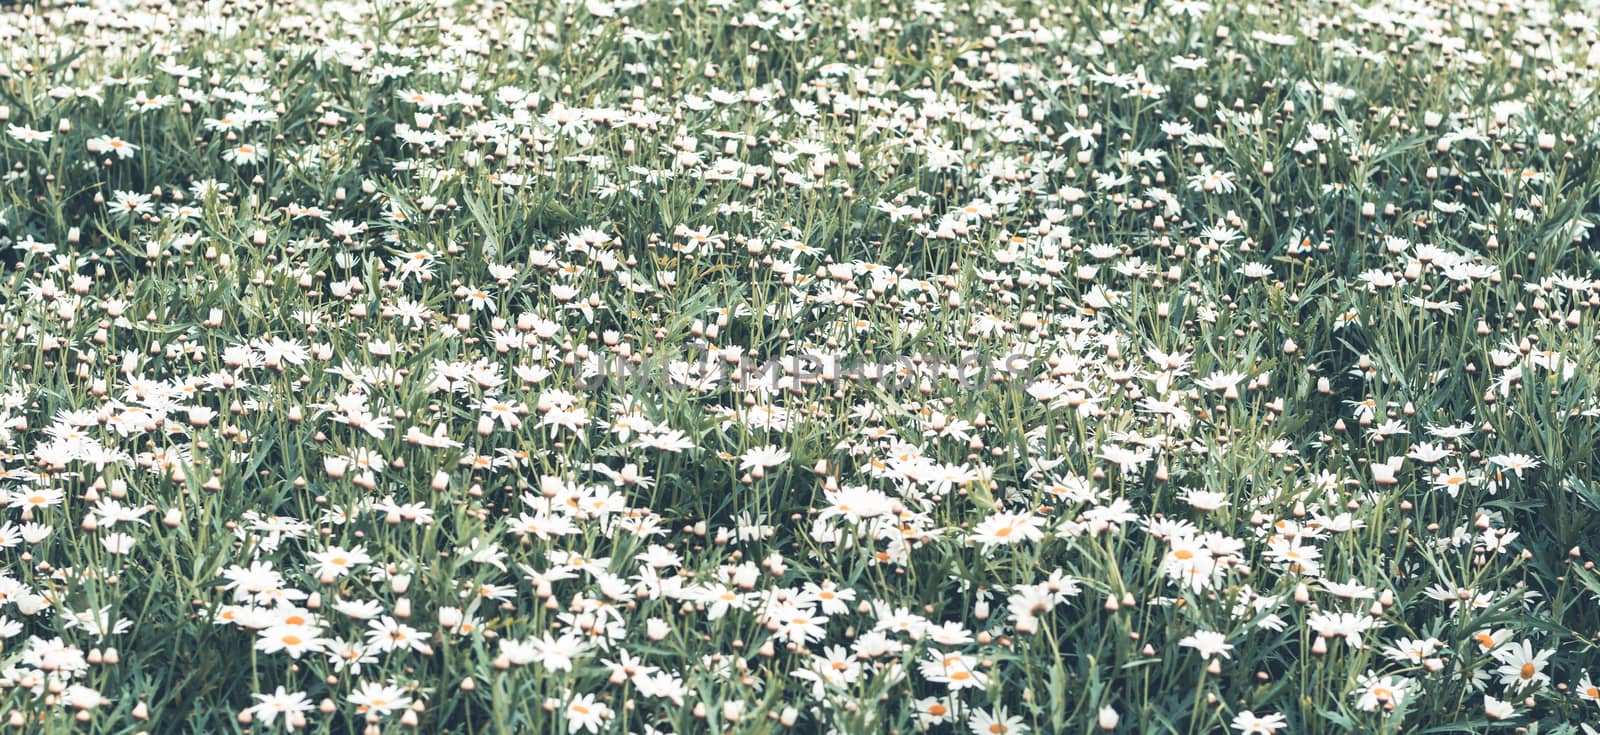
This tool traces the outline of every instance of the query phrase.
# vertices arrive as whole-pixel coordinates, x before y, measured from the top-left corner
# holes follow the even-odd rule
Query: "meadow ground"
[[[907,0],[472,0],[417,2],[91,0],[0,6],[0,730],[30,733],[1161,733],[1596,733],[1600,722],[1600,235],[1600,7],[1593,1],[1494,0],[1086,3]]]

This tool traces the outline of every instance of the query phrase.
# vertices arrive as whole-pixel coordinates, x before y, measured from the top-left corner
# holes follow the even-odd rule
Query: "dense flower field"
[[[1058,3],[934,0],[449,0],[417,2],[92,0],[0,6],[0,730],[33,733],[1058,733],[1600,733],[1600,234],[1600,7],[1590,0]]]

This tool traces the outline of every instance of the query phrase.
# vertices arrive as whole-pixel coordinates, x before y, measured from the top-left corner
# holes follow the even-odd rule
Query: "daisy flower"
[[[1411,680],[1395,675],[1379,676],[1369,671],[1358,678],[1357,707],[1366,712],[1371,712],[1381,707],[1391,705],[1398,706],[1409,696]]]
[[[1284,727],[1287,721],[1284,715],[1277,713],[1270,713],[1259,715],[1249,710],[1245,710],[1236,714],[1231,723],[1232,728],[1240,731],[1240,735],[1274,735],[1278,729]]]
[[[999,706],[992,710],[974,710],[968,721],[968,727],[973,735],[1026,735],[1030,729],[1020,716],[1009,715],[1005,707]]]
[[[47,130],[36,130],[12,124],[8,126],[7,132],[12,137],[25,143],[37,143],[49,141],[52,137],[53,133]]]
[[[1219,656],[1223,658],[1231,658],[1232,645],[1226,642],[1226,634],[1214,631],[1200,630],[1181,639],[1179,645],[1197,650],[1203,658],[1210,658]]]
[[[1043,539],[1043,531],[1044,519],[1029,513],[1018,513],[1001,512],[992,514],[974,528],[970,536],[973,541],[987,547],[1025,543],[1037,543]]]
[[[108,136],[100,136],[86,141],[86,148],[93,153],[108,153],[113,154],[120,160],[124,160],[130,157],[139,150],[139,146],[130,143],[120,138]]]
[[[611,714],[610,710],[605,704],[598,702],[592,694],[582,694],[574,697],[567,705],[564,710],[567,722],[567,730],[569,734],[584,731],[598,734]]]
[[[290,723],[297,717],[313,709],[314,705],[304,692],[289,692],[280,684],[273,692],[269,694],[255,693],[251,695],[258,702],[247,709],[252,716],[261,722],[262,726],[271,726],[281,715],[286,723]]]
[[[778,466],[789,460],[791,456],[788,451],[775,445],[768,444],[760,447],[751,448],[743,453],[739,466],[741,470],[765,469]]]
[[[256,164],[265,158],[265,153],[262,148],[254,144],[245,143],[228,149],[222,155],[223,160],[236,165],[243,166]]]
[[[1497,648],[1491,655],[1501,664],[1495,671],[1499,678],[1501,684],[1511,690],[1517,690],[1548,685],[1551,680],[1545,670],[1551,657],[1555,654],[1554,648],[1535,652],[1530,641],[1524,640]]]
[[[356,706],[358,712],[384,715],[411,705],[411,699],[404,688],[368,681],[361,681],[356,691],[347,696],[347,701]]]

